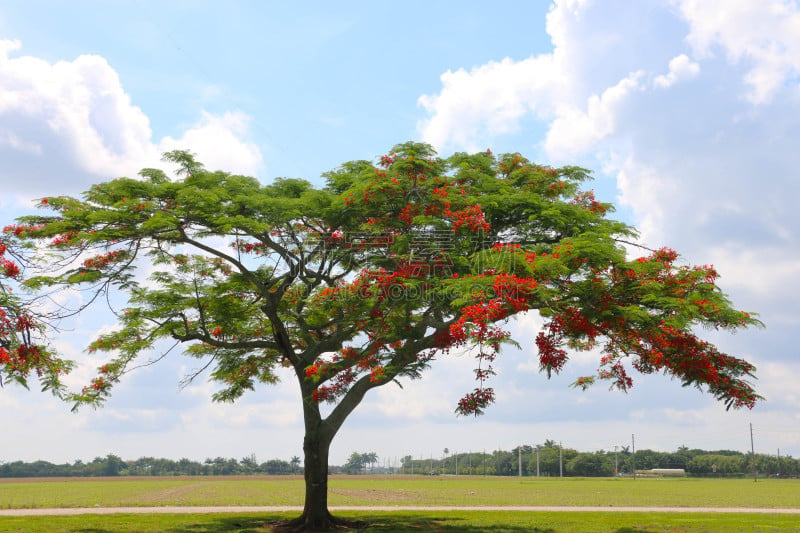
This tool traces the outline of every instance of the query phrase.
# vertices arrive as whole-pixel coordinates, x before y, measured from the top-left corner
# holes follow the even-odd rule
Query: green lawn
[[[800,530],[798,516],[727,514],[611,513],[583,513],[565,512],[553,513],[487,512],[412,512],[394,513],[378,512],[364,513],[348,512],[341,515],[370,523],[369,533],[410,532],[490,533],[668,533],[684,532],[689,533],[788,532]],[[290,518],[292,515],[271,513],[266,515],[242,514],[138,515],[89,515],[66,517],[24,517],[0,518],[0,531],[20,533],[46,532],[51,533],[129,533],[133,532],[186,533],[214,533],[221,532],[264,533],[272,530],[270,524],[277,520]]]
[[[755,482],[751,479],[722,480],[716,479],[647,479],[513,478],[470,476],[422,477],[418,476],[333,476],[330,481],[329,505],[425,505],[486,506],[505,505],[738,507],[756,507],[775,508],[800,506],[800,480],[762,480]],[[303,505],[303,480],[299,477],[251,477],[229,478],[199,477],[195,478],[125,478],[94,480],[0,480],[0,508],[153,506],[174,505],[183,506],[206,505]]]
[[[330,481],[330,505],[479,505],[638,506],[800,508],[800,480],[781,480],[649,479],[501,478],[497,477],[335,476]],[[482,511],[381,512],[354,511],[337,514],[371,523],[370,532],[436,532],[469,533],[489,532],[580,533],[588,532],[637,533],[800,532],[800,515],[725,513]],[[303,479],[294,477],[197,478],[133,478],[74,480],[0,480],[0,508],[89,507],[188,505],[302,505]],[[291,518],[299,513],[237,513],[151,514],[131,514],[60,516],[0,517],[0,532],[110,533],[133,532],[207,533],[222,532],[269,532],[274,521]]]

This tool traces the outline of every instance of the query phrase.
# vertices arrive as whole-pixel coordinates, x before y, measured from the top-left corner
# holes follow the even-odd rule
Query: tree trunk
[[[327,509],[328,483],[328,459],[330,440],[324,438],[320,427],[313,430],[306,425],[306,433],[304,441],[305,470],[304,474],[305,482],[305,502],[303,514],[294,523],[306,530],[315,531],[323,531],[331,529],[335,525],[333,518]]]
[[[327,531],[342,525],[344,521],[336,519],[329,513],[327,504],[328,488],[328,464],[329,450],[334,432],[329,431],[328,425],[322,420],[317,405],[304,404],[304,419],[305,433],[303,446],[304,454],[305,503],[303,512],[301,516],[289,522],[289,526],[295,531]]]
[[[362,399],[367,390],[374,386],[368,379],[358,383],[345,396],[327,419],[322,419],[318,404],[311,399],[316,385],[305,380],[305,371],[301,368],[296,368],[298,378],[303,399],[304,425],[305,434],[303,443],[304,455],[305,502],[302,516],[287,523],[293,531],[328,531],[332,529],[345,528],[366,527],[365,523],[333,517],[328,510],[327,502],[328,490],[328,463],[330,444],[344,421]]]

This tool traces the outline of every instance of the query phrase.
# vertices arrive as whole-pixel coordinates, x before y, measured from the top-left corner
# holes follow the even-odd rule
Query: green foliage
[[[583,387],[604,378],[623,390],[631,384],[619,360],[633,354],[638,371],[667,371],[689,384],[703,385],[730,405],[751,405],[756,397],[739,375],[750,375],[753,367],[718,353],[688,333],[696,324],[731,329],[758,323],[752,316],[735,310],[715,285],[711,267],[672,267],[676,255],[666,250],[631,262],[625,257],[621,242],[636,235],[634,229],[604,216],[612,209],[578,188],[590,175],[579,167],[552,168],[535,165],[518,154],[460,153],[441,160],[427,144],[403,143],[376,166],[362,160],[348,163],[326,175],[327,187],[318,190],[305,180],[281,178],[266,186],[251,178],[207,170],[186,151],[167,152],[163,159],[178,166],[179,181],[169,180],[161,170],[143,169],[140,179],[121,178],[93,186],[82,198],[48,197],[40,202],[56,216],[28,216],[8,231],[21,241],[44,243],[69,269],[29,277],[31,289],[71,287],[100,292],[121,288],[129,297],[117,331],[96,339],[89,348],[118,354],[86,389],[72,397],[77,403],[99,403],[134,360],[164,338],[183,343],[185,354],[209,361],[211,378],[223,386],[214,399],[231,402],[259,383],[275,383],[278,365],[294,367],[306,400],[336,402],[351,393],[353,405],[368,390],[404,376],[416,378],[435,357],[466,344],[478,345],[479,388],[459,404],[459,413],[481,412],[494,396],[483,384],[501,343],[513,341],[493,324],[521,311],[537,310],[550,321],[537,343],[544,371],[557,372],[566,360],[559,345],[586,350],[605,338],[607,369],[576,383]],[[137,272],[144,259],[157,267],[146,283]]]

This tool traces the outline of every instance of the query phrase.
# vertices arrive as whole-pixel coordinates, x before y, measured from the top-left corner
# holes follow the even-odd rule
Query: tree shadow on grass
[[[566,530],[558,530],[548,527],[537,527],[534,523],[518,524],[487,523],[471,524],[462,517],[445,515],[439,516],[407,516],[391,514],[392,515],[347,517],[369,523],[369,527],[347,530],[351,532],[380,533],[411,532],[467,533],[570,533]],[[240,533],[261,533],[270,532],[274,526],[283,520],[254,517],[240,517],[221,517],[214,520],[215,523],[197,524],[197,528],[171,529],[169,533],[225,533],[234,531]],[[613,531],[613,533],[657,533],[657,530],[646,527],[622,527]],[[100,531],[87,533],[105,533]]]
[[[539,528],[532,524],[493,524],[489,523],[471,524],[463,518],[456,516],[417,516],[391,515],[387,514],[382,516],[347,516],[348,519],[353,519],[367,523],[367,527],[340,531],[375,533],[408,532],[472,533],[559,533],[550,528]],[[221,517],[216,520],[219,529],[188,529],[181,531],[174,529],[174,533],[226,532],[233,531],[244,533],[263,533],[271,530],[277,521],[261,518]]]
[[[161,532],[178,533],[278,533],[277,525],[285,522],[294,516],[279,514],[208,514],[195,516],[174,517],[164,520],[160,517],[128,517],[124,520],[92,521],[76,524],[50,524],[53,530],[77,533],[118,533],[122,532],[151,533]],[[379,513],[362,515],[348,513],[343,518],[367,523],[369,527],[338,531],[344,533],[358,532],[371,533],[415,532],[462,533],[569,533],[569,526],[537,525],[537,517],[507,517],[495,515],[491,517],[465,517],[446,513],[430,515]],[[607,530],[615,533],[655,533],[662,530],[644,526],[626,526]],[[19,531],[32,531],[27,528]],[[34,531],[44,531],[38,528]]]
[[[379,513],[362,515],[348,513],[341,517],[366,523],[368,527],[336,531],[344,533],[362,532],[367,533],[421,532],[446,533],[569,533],[568,531],[544,526],[537,526],[535,518],[527,519],[518,517],[505,521],[502,517],[470,518],[445,513],[430,515]],[[140,521],[129,519],[118,524],[95,522],[65,529],[75,533],[110,533],[131,532],[153,533],[166,531],[172,533],[269,533],[283,531],[275,527],[294,516],[278,514],[257,515],[239,514],[208,515],[164,520],[159,519],[151,520],[144,518]],[[624,528],[615,533],[648,533],[647,530]],[[65,530],[55,526],[56,530]]]
[[[461,517],[442,515],[444,516],[388,516],[370,519],[370,528],[365,531],[378,533],[400,531],[459,533],[550,533],[558,533],[550,528],[540,528],[532,524],[521,525],[517,524],[487,523],[471,524]]]
[[[474,533],[563,533],[550,528],[540,528],[532,524],[511,523],[507,524],[482,523],[478,524],[472,523],[462,517],[445,515],[435,516],[428,515],[424,516],[386,514],[384,515],[346,516],[347,519],[362,521],[369,525],[363,528],[336,531],[349,532],[382,533],[403,532]],[[276,526],[286,521],[288,517],[278,516],[227,515],[217,516],[210,515],[201,519],[190,519],[182,523],[163,524],[170,533],[268,533],[276,530]],[[70,530],[78,533],[114,533],[125,531],[155,532],[152,526],[141,524],[141,529],[136,526],[102,527],[90,526]]]

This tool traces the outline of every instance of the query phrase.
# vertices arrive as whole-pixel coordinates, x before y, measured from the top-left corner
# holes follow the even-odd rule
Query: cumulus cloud
[[[641,88],[640,80],[644,74],[640,71],[629,75],[613,86],[608,88],[599,95],[594,94],[589,97],[584,109],[562,104],[557,111],[557,117],[552,122],[546,136],[544,144],[546,153],[555,160],[563,160],[585,152],[595,146],[597,142],[614,133],[616,125],[617,108],[623,104],[630,93]]]
[[[654,86],[661,88],[667,88],[679,82],[693,78],[700,72],[700,67],[698,63],[694,62],[685,54],[681,54],[673,58],[669,63],[669,70],[668,74],[659,76],[654,79]]]
[[[95,55],[81,55],[73,61],[60,61],[53,64],[32,56],[10,57],[22,47],[20,41],[0,41],[0,157],[4,162],[2,166],[3,178],[10,184],[24,184],[27,190],[58,182],[66,174],[112,175],[135,166],[137,162],[153,159],[158,154],[150,142],[151,132],[148,119],[140,108],[133,105],[124,90],[118,75],[103,57]]]
[[[433,116],[420,122],[419,128],[425,141],[439,147],[449,145],[475,150],[479,148],[479,143],[489,137],[516,131],[521,118],[527,114],[534,113],[546,116],[550,113],[546,107],[537,105],[541,101],[548,102],[552,95],[565,88],[563,76],[558,64],[549,54],[518,61],[506,58],[499,62],[492,62],[468,71],[461,69],[454,72],[448,71],[441,75],[442,89],[438,95],[422,95],[417,102]]]
[[[619,199],[621,203],[630,206],[633,210],[637,220],[637,227],[644,242],[662,242],[665,237],[663,230],[665,217],[668,215],[667,207],[679,192],[676,183],[667,176],[660,174],[658,168],[636,161],[630,156],[617,170],[617,182],[620,192]]]
[[[253,176],[262,170],[263,160],[256,143],[244,141],[248,135],[249,116],[241,112],[227,112],[220,116],[203,111],[200,120],[196,123],[179,138],[166,137],[158,144],[161,152],[189,148],[207,168],[213,170],[220,169],[229,172]]]
[[[645,21],[634,24],[626,17],[612,16],[613,6],[606,9],[592,2],[555,1],[547,18],[547,30],[553,45],[553,51],[519,60],[507,58],[464,70],[449,71],[441,75],[442,89],[436,94],[422,95],[418,101],[429,116],[417,124],[422,138],[440,148],[477,149],[501,135],[519,132],[525,118],[548,123],[545,150],[552,157],[567,157],[589,151],[611,134],[635,92],[669,91],[693,79],[704,79],[701,69],[703,61],[713,65],[704,81],[728,99],[745,93],[751,102],[763,104],[785,83],[796,83],[800,67],[800,13],[795,4],[778,0],[767,2],[738,0],[722,10],[706,2],[683,0],[678,3],[678,18],[667,2],[648,2],[648,9],[635,10],[635,18]],[[656,47],[648,25],[650,18],[670,28],[685,24],[680,43],[673,34],[657,35],[660,39]],[[734,70],[720,74],[721,67],[713,54],[721,49]],[[666,38],[672,38],[671,48],[667,43]]]
[[[518,131],[522,119],[529,115],[545,120],[554,118],[554,103],[565,104],[575,98],[571,59],[574,55],[570,38],[572,22],[587,2],[583,0],[570,0],[554,4],[547,17],[547,29],[555,47],[554,52],[536,55],[518,61],[508,57],[466,70],[448,71],[441,75],[442,89],[437,95],[421,95],[417,102],[430,116],[417,124],[423,140],[439,148],[449,147],[472,150],[483,148],[491,137]]]
[[[118,74],[105,58],[98,55],[82,55],[71,61],[50,62],[31,56],[17,55],[23,45],[19,41],[1,40],[0,45],[0,174],[5,192],[29,197],[58,193],[76,194],[98,180],[124,175],[133,176],[141,167],[158,165],[161,151],[179,148],[193,150],[212,167],[252,174],[260,171],[263,163],[258,147],[248,140],[248,115],[235,111],[216,116],[203,111],[199,121],[176,138],[166,137],[158,142],[153,141],[150,122],[144,111],[133,103]]]
[[[618,118],[635,94],[656,87],[665,88],[699,75],[700,66],[685,54],[671,55],[667,74],[658,75],[655,67],[664,72],[659,56],[642,58],[646,43],[628,43],[631,32],[641,41],[647,38],[641,34],[641,13],[629,19],[611,16],[612,9],[607,10],[589,1],[555,1],[547,17],[547,30],[553,46],[553,51],[518,60],[507,58],[466,70],[448,71],[441,75],[442,87],[438,94],[423,95],[417,100],[429,116],[417,124],[423,139],[437,147],[473,150],[482,148],[501,135],[519,133],[525,120],[536,120],[548,124],[543,147],[548,157],[559,160],[592,151],[598,143],[616,132]]]
[[[738,0],[726,2],[724,7],[700,0],[679,0],[678,5],[681,13],[689,25],[690,31],[686,38],[698,57],[710,57],[720,48],[731,63],[742,64],[746,71],[743,79],[749,87],[746,98],[755,103],[764,103],[770,100],[781,86],[789,79],[797,85],[797,77],[800,73],[800,9],[795,1],[787,0]]]

